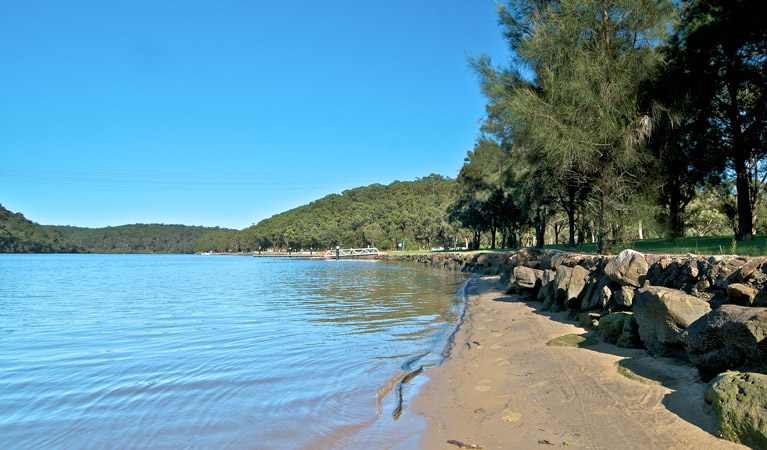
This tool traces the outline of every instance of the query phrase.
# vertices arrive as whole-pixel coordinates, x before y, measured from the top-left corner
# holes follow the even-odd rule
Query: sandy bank
[[[465,320],[457,334],[450,358],[440,367],[428,372],[429,381],[412,403],[412,410],[426,417],[428,425],[421,442],[423,449],[458,449],[445,441],[451,440],[480,445],[487,449],[517,449],[558,447],[600,449],[747,448],[713,436],[714,420],[704,411],[703,390],[705,384],[699,381],[696,369],[676,361],[649,357],[644,350],[625,349],[597,341],[581,348],[546,346],[551,339],[568,334],[586,334],[586,330],[563,320],[563,313],[540,312],[541,302],[522,302],[518,296],[505,296],[498,277],[483,277],[471,281]],[[645,378],[641,382],[618,373],[622,366]]]

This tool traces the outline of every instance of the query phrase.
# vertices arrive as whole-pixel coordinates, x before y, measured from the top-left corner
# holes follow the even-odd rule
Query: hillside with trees
[[[340,194],[332,194],[306,205],[275,215],[239,232],[208,232],[199,241],[198,251],[253,251],[272,249],[289,250],[334,248],[338,245],[347,248],[357,248],[372,245],[383,250],[394,250],[400,242],[407,249],[427,249],[435,247],[461,247],[466,245],[467,232],[449,217],[448,210],[457,198],[457,181],[433,174],[413,181],[396,181],[388,185],[375,184],[348,190]]]
[[[66,238],[56,231],[41,226],[27,219],[20,213],[13,213],[0,205],[0,253],[69,253],[79,251]]]
[[[197,227],[178,225],[141,224],[91,229],[65,226],[41,226],[5,210],[0,225],[12,239],[4,239],[0,252],[160,253],[237,252],[308,249],[323,250],[340,245],[344,247],[364,247],[370,245],[386,250],[395,249],[400,242],[407,249],[423,249],[437,247],[464,247],[470,233],[450,218],[449,209],[457,198],[457,180],[431,175],[414,181],[396,182],[386,186],[378,184],[351,189],[339,194],[332,194],[309,204],[273,216],[243,230]]]
[[[20,213],[12,213],[0,205],[0,253],[193,253],[202,235],[207,232],[222,233],[228,231],[223,229],[179,225],[143,224],[128,225],[93,229],[67,226],[50,226],[40,225],[27,219]]]
[[[194,226],[155,224],[134,224],[114,227],[98,228],[97,229],[63,226],[48,226],[43,228],[49,229],[65,237],[70,244],[82,252],[93,253],[172,253],[185,254],[194,253],[198,240],[205,232],[223,232],[223,229]]]

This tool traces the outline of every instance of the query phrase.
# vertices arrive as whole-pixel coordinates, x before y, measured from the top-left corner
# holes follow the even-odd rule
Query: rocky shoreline
[[[710,382],[704,396],[719,421],[718,436],[759,448],[767,448],[767,290],[767,258],[746,258],[737,256],[653,255],[627,250],[616,256],[608,256],[551,250],[525,249],[517,252],[481,253],[472,254],[448,253],[404,255],[386,255],[381,258],[413,261],[437,268],[500,276],[508,294],[516,294],[525,299],[541,301],[543,311],[558,311],[604,340],[625,348],[645,348],[652,356],[676,358],[694,364],[704,382]]]

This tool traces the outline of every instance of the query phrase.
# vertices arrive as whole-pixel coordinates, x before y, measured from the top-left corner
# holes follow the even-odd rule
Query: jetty
[[[375,247],[367,247],[369,248],[351,249],[342,249],[338,248],[334,250],[330,249],[324,252],[321,257],[326,259],[357,258],[375,258],[379,256],[379,250]]]
[[[252,257],[261,258],[277,257],[284,258],[324,259],[375,258],[379,257],[379,250],[374,247],[356,249],[352,248],[348,249],[330,249],[322,252],[306,251],[278,252],[271,251],[259,253],[252,253]]]

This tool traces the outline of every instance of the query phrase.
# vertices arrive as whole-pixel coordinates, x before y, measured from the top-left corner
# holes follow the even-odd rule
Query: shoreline
[[[546,346],[551,339],[568,334],[586,335],[588,331],[564,319],[564,313],[543,312],[539,301],[522,301],[519,296],[502,294],[505,290],[498,276],[474,277],[469,283],[463,320],[455,334],[450,353],[440,366],[427,371],[428,380],[411,402],[410,409],[425,418],[427,425],[421,436],[420,449],[457,449],[449,440],[491,448],[540,448],[544,446],[599,449],[630,448],[711,448],[734,449],[747,447],[714,437],[715,419],[705,411],[703,397],[704,383],[699,379],[696,368],[675,360],[650,357],[645,350],[620,348],[608,343],[595,340],[582,348]]]

